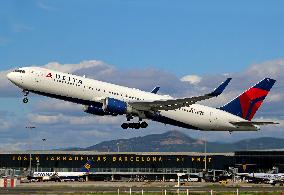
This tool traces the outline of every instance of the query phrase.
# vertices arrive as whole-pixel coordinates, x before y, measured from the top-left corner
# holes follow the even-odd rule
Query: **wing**
[[[263,121],[264,122],[258,121],[242,121],[240,122],[229,122],[232,124],[236,126],[251,127],[255,125],[265,125],[276,124],[280,124],[277,122]]]
[[[196,102],[216,97],[222,93],[231,80],[231,78],[228,78],[227,80],[223,82],[220,86],[216,88],[213,92],[200,96],[193,97],[180,99],[160,100],[149,102],[129,102],[129,105],[138,110],[146,111],[171,110],[172,110],[191,105],[196,103]]]

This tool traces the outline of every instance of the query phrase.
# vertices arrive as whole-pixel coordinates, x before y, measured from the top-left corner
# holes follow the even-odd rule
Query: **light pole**
[[[207,142],[205,134],[204,137],[204,154],[205,162],[204,160],[205,164],[204,162],[204,168],[206,172],[207,168]]]
[[[117,143],[117,151],[119,154],[119,143]]]
[[[37,162],[36,166],[37,164],[37,173],[38,171],[38,170],[40,163],[38,158]]]
[[[43,143],[42,150],[46,149],[45,148],[44,145],[45,147],[46,138],[42,138]]]
[[[32,147],[31,136],[31,130],[35,128],[35,126],[26,126],[26,128],[30,130],[30,146],[29,159],[29,165],[30,175],[31,173],[31,151]]]

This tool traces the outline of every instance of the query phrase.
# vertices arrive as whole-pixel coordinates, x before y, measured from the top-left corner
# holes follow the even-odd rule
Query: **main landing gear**
[[[29,91],[25,90],[23,90],[23,96],[24,94],[23,103],[28,103],[28,101],[29,101],[27,97],[29,93]]]
[[[120,126],[124,129],[131,128],[132,129],[147,128],[148,126],[148,125],[144,120],[143,122],[139,123],[141,122],[135,123],[124,123]]]

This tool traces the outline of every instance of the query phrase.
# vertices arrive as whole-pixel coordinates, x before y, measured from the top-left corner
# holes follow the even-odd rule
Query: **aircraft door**
[[[209,122],[212,123],[212,112],[210,112],[209,118]]]
[[[218,116],[212,112],[210,112],[209,122],[214,124],[214,126],[215,124],[217,128],[218,124]]]

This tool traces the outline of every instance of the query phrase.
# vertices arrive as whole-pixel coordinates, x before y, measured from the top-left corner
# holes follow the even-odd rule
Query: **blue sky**
[[[22,1],[18,0],[4,1],[0,1],[0,64],[3,69],[24,65],[39,64],[45,64],[51,61],[57,61],[61,63],[77,63],[83,60],[94,59],[103,60],[120,68],[125,69],[136,67],[158,67],[175,73],[181,76],[188,73],[203,74],[238,71],[243,70],[248,64],[281,57],[284,51],[283,1],[221,1],[169,1],[149,0],[144,1],[128,0],[106,1],[84,1],[64,0],[56,1],[32,0]]]
[[[216,106],[222,105],[259,80],[267,76],[275,78],[277,82],[264,106],[256,117],[284,122],[284,106],[281,101],[284,97],[284,25],[284,1],[245,0],[233,1],[220,0],[214,1],[197,0],[193,1],[187,0],[172,1],[162,0],[119,0],[115,1],[101,0],[57,0],[1,0],[0,5],[0,132],[0,149],[9,147],[13,149],[27,148],[28,137],[24,127],[29,123],[34,123],[38,128],[33,137],[34,142],[39,142],[44,137],[50,140],[50,147],[87,146],[105,140],[147,135],[154,132],[161,133],[169,130],[178,129],[196,138],[200,137],[200,132],[151,123],[148,130],[137,132],[125,132],[120,129],[120,125],[124,118],[113,119],[90,116],[82,113],[82,107],[33,95],[28,105],[21,104],[21,92],[9,83],[5,76],[7,70],[17,67],[35,65],[39,66],[56,67],[81,75],[85,74],[89,77],[146,90],[150,90],[156,85],[161,85],[161,93],[182,97],[206,93],[225,79],[224,73],[228,73],[234,79],[222,97],[205,104]],[[244,138],[271,136],[284,137],[282,131],[284,124],[279,127],[265,127],[263,131],[254,133],[236,133],[232,135],[225,133],[208,133],[208,139],[215,141],[234,141]],[[64,132],[64,138],[56,136],[58,132]],[[181,78],[191,78],[188,82]],[[70,143],[70,138],[78,138]]]

